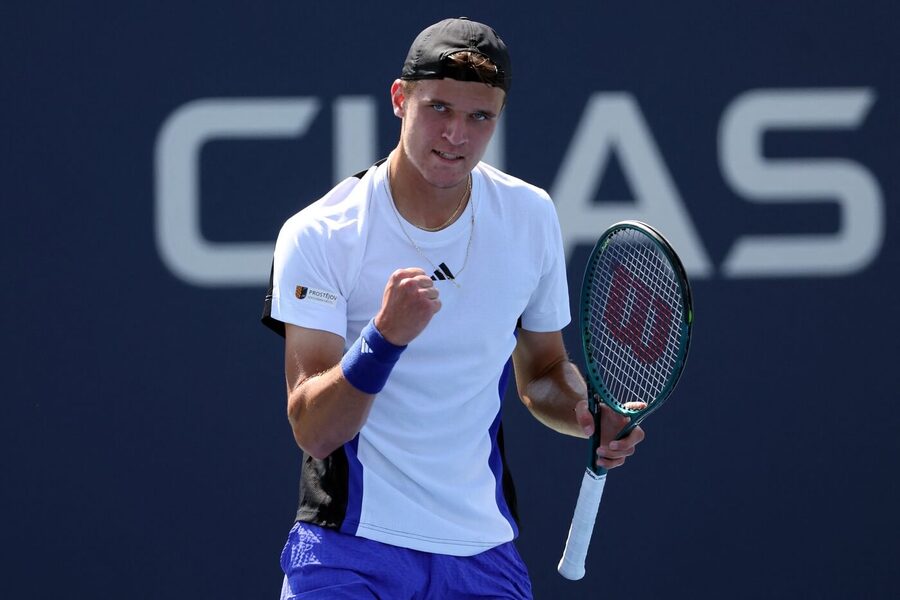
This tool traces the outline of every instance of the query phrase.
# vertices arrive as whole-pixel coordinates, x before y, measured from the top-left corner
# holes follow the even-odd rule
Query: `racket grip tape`
[[[599,475],[595,474],[588,468],[585,472],[563,555],[558,566],[558,572],[564,577],[571,580],[579,580],[585,575],[585,561],[591,538],[606,479],[606,472]]]

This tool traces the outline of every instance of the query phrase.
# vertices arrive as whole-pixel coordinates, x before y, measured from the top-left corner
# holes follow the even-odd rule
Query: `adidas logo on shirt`
[[[432,281],[443,280],[451,280],[456,279],[452,273],[446,265],[447,264],[441,262],[438,269],[434,271],[434,273],[431,277]]]

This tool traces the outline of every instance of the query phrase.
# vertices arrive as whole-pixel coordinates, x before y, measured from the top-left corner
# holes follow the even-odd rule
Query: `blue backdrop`
[[[672,238],[693,276],[697,318],[693,348],[684,377],[669,405],[647,422],[648,437],[635,458],[610,476],[584,581],[569,583],[555,573],[581,476],[585,444],[547,431],[510,395],[505,406],[507,453],[519,488],[522,528],[519,546],[532,572],[537,598],[815,598],[890,597],[900,586],[897,406],[898,312],[898,50],[896,2],[869,1],[546,3],[528,0],[505,6],[463,1],[450,8],[398,3],[246,3],[6,4],[0,9],[2,258],[3,416],[0,420],[3,596],[11,598],[275,598],[280,586],[278,556],[293,515],[300,457],[285,419],[281,341],[258,324],[272,244],[282,222],[341,178],[391,149],[400,125],[389,110],[388,89],[416,32],[440,18],[462,14],[493,24],[512,48],[515,81],[490,160],[550,191],[558,207],[569,253],[570,287],[577,292],[590,241],[613,219],[635,217],[651,221]]]

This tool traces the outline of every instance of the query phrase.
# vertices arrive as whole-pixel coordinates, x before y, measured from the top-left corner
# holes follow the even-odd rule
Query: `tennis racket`
[[[618,413],[631,417],[631,421],[616,437],[620,440],[661,405],[671,393],[681,375],[688,351],[693,318],[690,286],[684,268],[672,247],[658,231],[640,221],[623,221],[613,225],[603,233],[592,251],[585,271],[580,304],[580,325],[587,372],[589,407],[595,419],[595,432],[591,440],[591,453],[584,476],[563,555],[558,566],[559,574],[575,581],[584,577],[586,557],[608,471],[595,463],[600,431],[598,402],[602,402]]]

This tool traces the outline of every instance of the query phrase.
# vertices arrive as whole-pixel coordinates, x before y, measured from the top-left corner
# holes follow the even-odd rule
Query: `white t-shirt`
[[[392,545],[451,555],[472,555],[513,539],[518,533],[502,483],[504,459],[497,440],[503,394],[517,325],[534,332],[559,331],[570,319],[563,247],[554,205],[544,191],[481,163],[473,171],[471,199],[462,215],[450,226],[438,232],[426,232],[405,221],[394,208],[387,184],[385,163],[371,168],[364,176],[345,179],[328,194],[287,221],[279,235],[274,256],[270,316],[277,321],[332,332],[344,338],[347,349],[380,308],[384,287],[392,271],[415,266],[434,274],[443,307],[402,354],[357,438],[345,445],[338,475],[328,475],[332,487],[324,497],[331,503],[332,519],[320,518],[317,507],[301,507],[298,517]],[[312,477],[322,479],[321,464]]]

